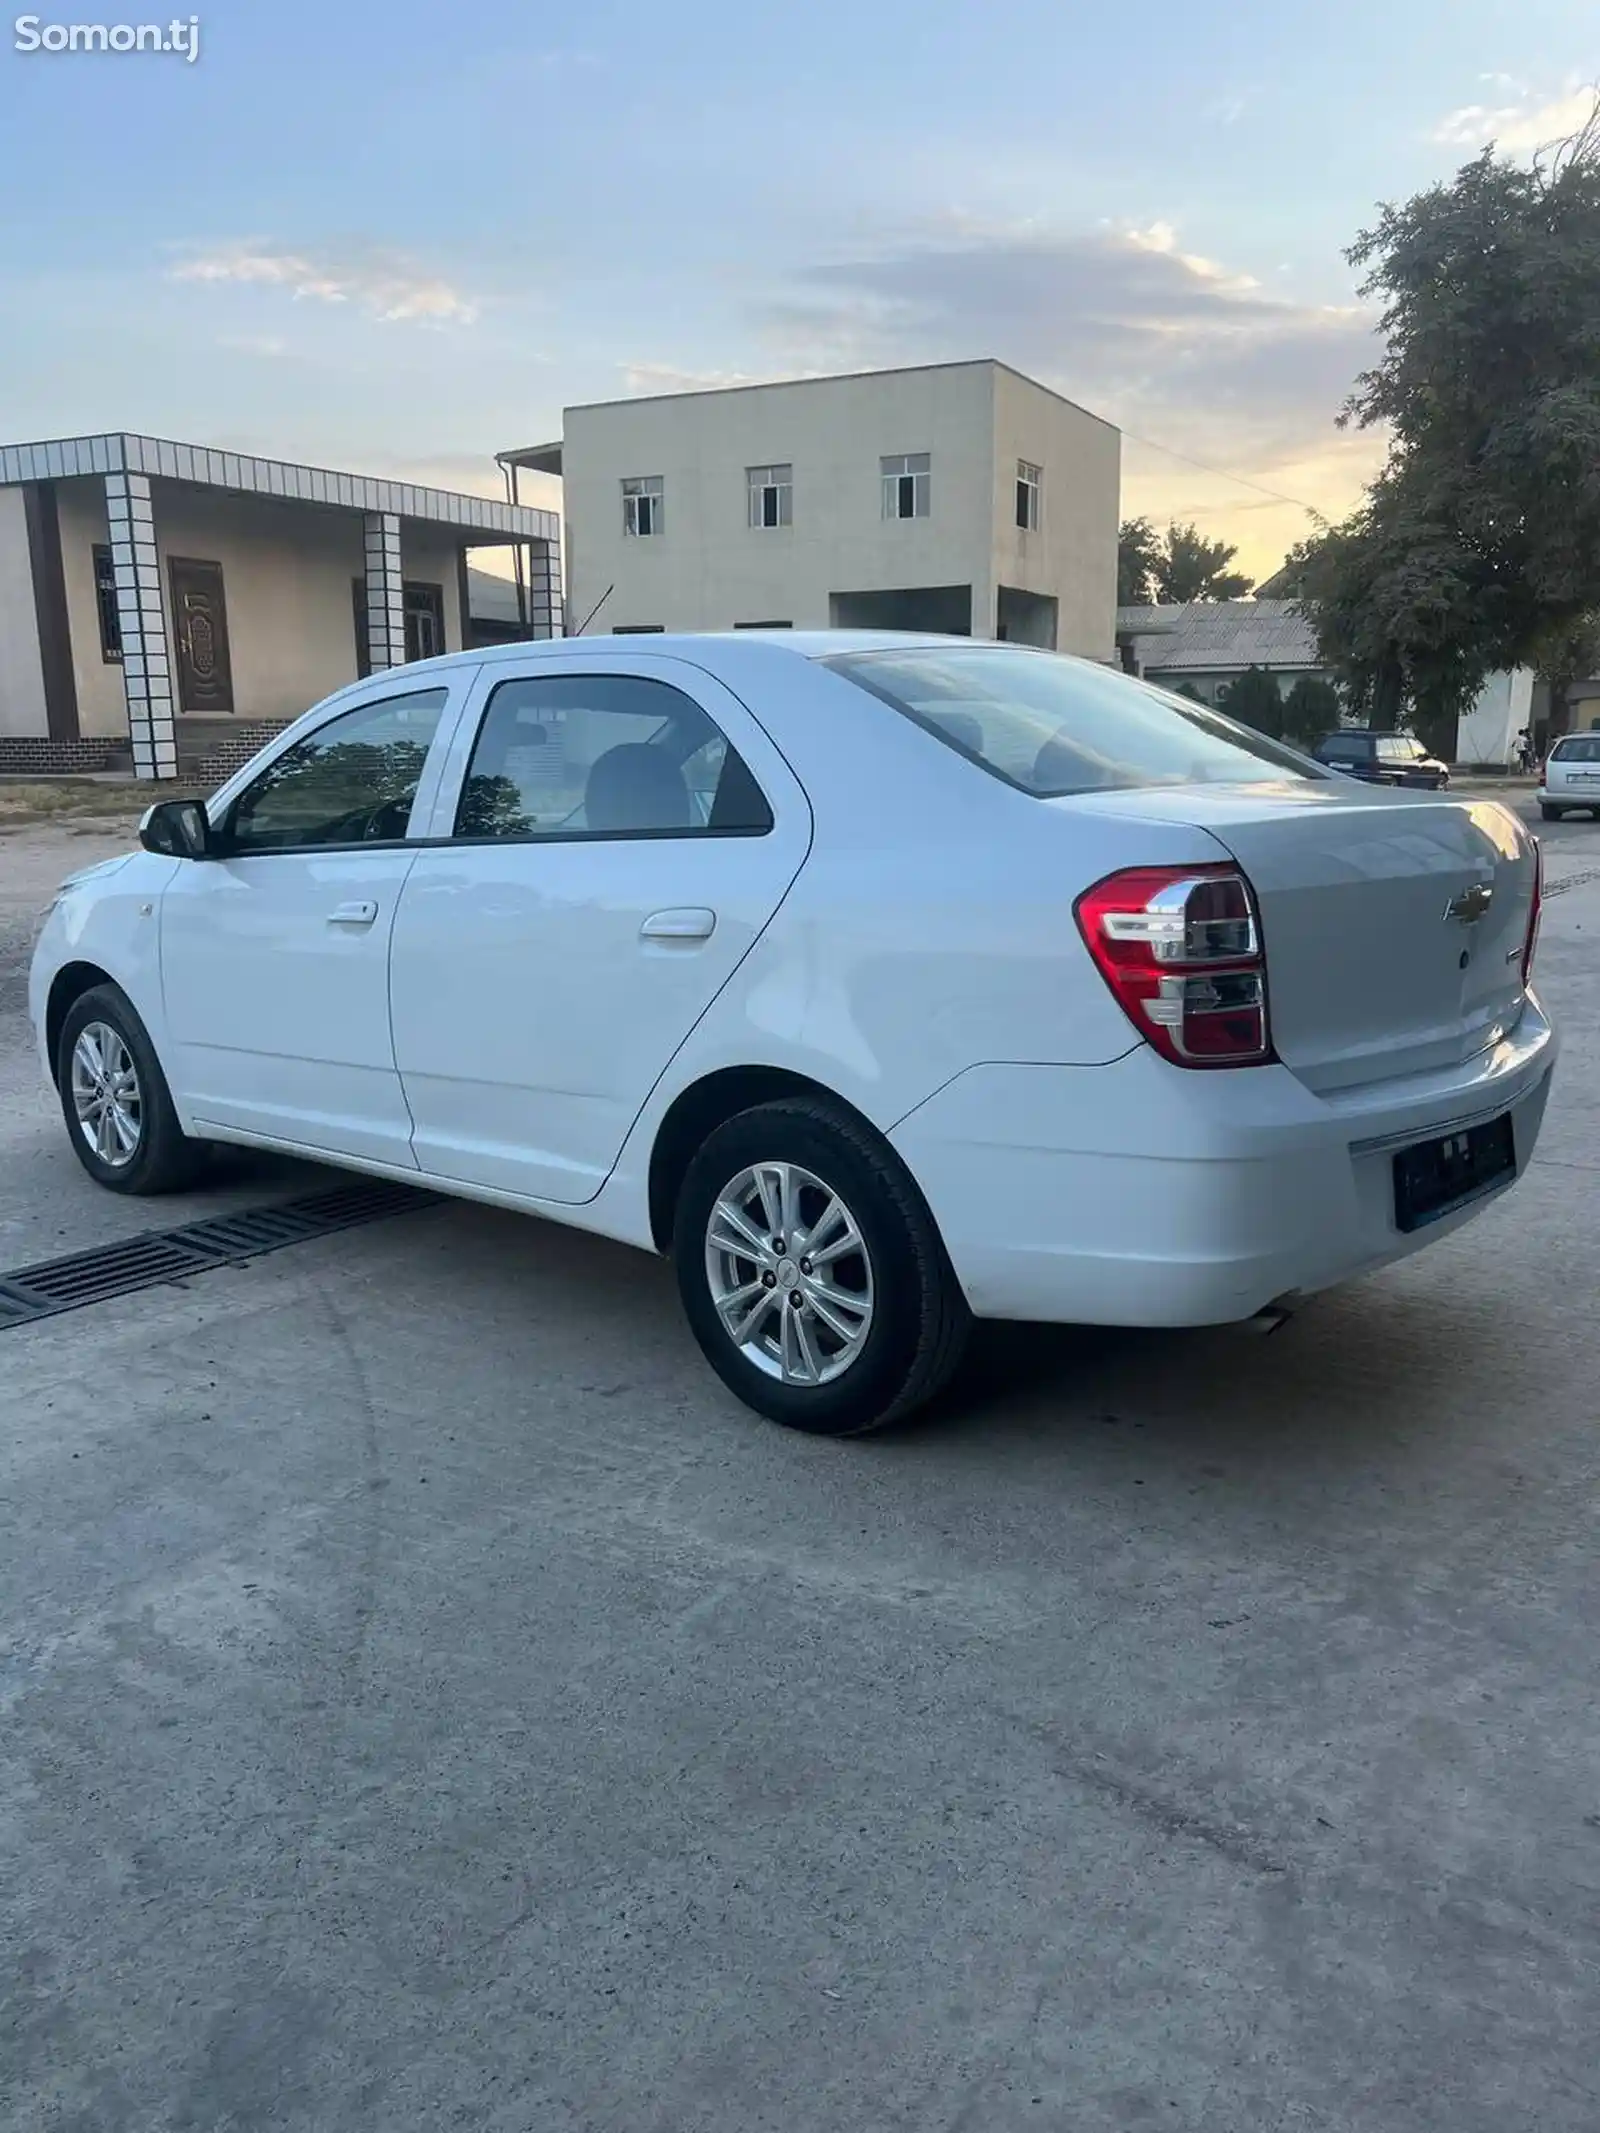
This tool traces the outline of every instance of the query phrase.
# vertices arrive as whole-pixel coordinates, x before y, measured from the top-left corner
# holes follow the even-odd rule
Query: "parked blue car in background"
[[[1409,734],[1346,729],[1323,737],[1313,752],[1317,760],[1352,776],[1378,784],[1440,790],[1449,785],[1449,766],[1428,754],[1416,737]]]

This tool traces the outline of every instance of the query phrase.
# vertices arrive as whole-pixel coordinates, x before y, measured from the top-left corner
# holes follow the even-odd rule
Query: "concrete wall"
[[[761,620],[827,627],[830,593],[972,585],[975,631],[992,633],[995,595],[995,365],[981,362],[568,409],[564,441],[568,614],[575,627],[614,584],[592,627],[599,634],[623,624],[713,630]],[[1116,433],[1068,410],[1093,436],[1084,488],[1105,514],[1103,559],[1073,499],[1079,476],[1066,468],[1064,434],[1046,430],[1042,415],[1031,430],[1060,462],[1063,555],[1086,557],[1091,585],[1073,605],[1072,646],[1109,656],[1113,636],[1116,497]],[[927,519],[884,520],[879,460],[887,454],[929,452],[932,508]],[[776,462],[794,468],[793,524],[785,528],[750,529],[747,520],[746,468]],[[624,535],[621,482],[629,476],[662,476],[664,532],[644,540]],[[1079,605],[1097,610],[1094,623],[1075,619]],[[1059,591],[1029,578],[1028,590]]]
[[[1057,649],[1109,661],[1115,650],[1116,550],[1120,487],[1120,431],[1014,372],[994,365],[993,523],[992,583],[1057,599]],[[1034,532],[1016,525],[1015,490],[1019,460],[1042,468],[1040,524]],[[976,633],[994,634],[997,610],[992,593],[987,622],[975,618]]]
[[[1458,721],[1456,760],[1463,764],[1505,766],[1511,762],[1517,733],[1531,724],[1534,676],[1529,668],[1491,674],[1469,710]]]
[[[46,736],[48,724],[23,489],[0,486],[0,736]]]
[[[426,522],[402,521],[402,569],[404,580],[433,583],[442,586],[447,651],[458,651],[464,648],[456,542],[447,532]]]
[[[244,497],[158,480],[151,487],[167,629],[172,630],[169,560],[174,556],[218,563],[222,569],[236,715],[242,719],[279,720],[294,717],[357,675],[351,581],[364,573],[361,515],[317,505]],[[124,734],[128,727],[120,666],[101,657],[91,549],[108,538],[104,490],[98,480],[68,480],[56,485],[81,729],[85,734]],[[447,650],[463,647],[455,540],[445,530],[419,521],[402,523],[402,565],[405,577],[442,586]]]

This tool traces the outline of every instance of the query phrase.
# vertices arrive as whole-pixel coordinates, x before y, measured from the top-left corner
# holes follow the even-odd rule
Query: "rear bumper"
[[[1600,809],[1600,784],[1587,788],[1558,787],[1552,790],[1542,785],[1534,795],[1535,801],[1542,806],[1567,807],[1575,809]]]
[[[1532,998],[1516,1033],[1468,1065],[1319,1098],[1280,1065],[1212,1075],[1171,1068],[1146,1046],[1100,1068],[994,1065],[973,1067],[899,1123],[890,1138],[922,1186],[970,1305],[978,1316],[1148,1326],[1212,1325],[1246,1319],[1283,1294],[1318,1290],[1420,1249],[1470,1220],[1513,1182],[1419,1231],[1403,1234],[1394,1221],[1393,1156],[1397,1148],[1506,1111],[1512,1115],[1518,1174],[1528,1165],[1542,1121],[1556,1049],[1555,1035]]]

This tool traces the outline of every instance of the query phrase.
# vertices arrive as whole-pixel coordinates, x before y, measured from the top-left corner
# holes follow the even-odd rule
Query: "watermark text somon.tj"
[[[47,22],[36,15],[25,15],[14,20],[14,50],[24,53],[160,53],[182,57],[191,64],[198,58],[200,43],[200,17],[193,15],[163,23],[71,23]]]

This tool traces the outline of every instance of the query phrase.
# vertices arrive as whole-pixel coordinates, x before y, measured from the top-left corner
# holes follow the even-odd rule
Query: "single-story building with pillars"
[[[560,518],[552,512],[470,495],[126,433],[0,447],[0,775],[130,768],[141,778],[221,775],[315,701],[362,674],[477,643],[467,554],[483,547],[522,546],[527,636],[562,634]],[[506,635],[502,618],[484,628],[485,641]]]

